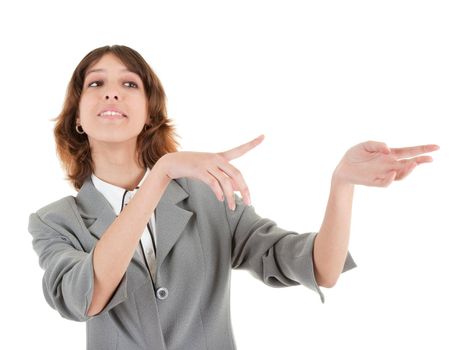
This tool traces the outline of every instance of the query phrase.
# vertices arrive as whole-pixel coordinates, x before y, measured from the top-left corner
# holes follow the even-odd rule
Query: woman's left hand
[[[342,183],[363,185],[370,186],[385,187],[391,184],[395,180],[400,180],[409,175],[416,166],[423,163],[432,162],[432,157],[428,156],[421,156],[421,154],[435,151],[440,148],[436,145],[432,144],[401,148],[389,148],[385,143],[372,141],[368,141],[357,145],[348,150],[338,165],[334,172],[333,179]]]

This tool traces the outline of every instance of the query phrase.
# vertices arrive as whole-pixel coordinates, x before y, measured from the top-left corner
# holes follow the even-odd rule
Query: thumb
[[[369,141],[364,144],[365,149],[369,152],[378,152],[386,154],[390,154],[391,152],[390,148],[384,143],[383,142]]]

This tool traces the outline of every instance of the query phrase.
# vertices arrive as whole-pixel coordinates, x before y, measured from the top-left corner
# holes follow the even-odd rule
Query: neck
[[[98,142],[97,144],[92,144],[91,147],[92,158],[95,166],[94,173],[97,177],[104,181],[114,185],[131,191],[137,186],[144,176],[146,169],[137,164],[136,159],[136,150],[135,143],[128,148],[126,143],[121,144],[109,143],[111,144]]]

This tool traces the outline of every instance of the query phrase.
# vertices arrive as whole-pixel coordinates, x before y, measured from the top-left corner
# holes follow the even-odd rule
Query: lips
[[[121,111],[113,108],[109,108],[111,109],[106,109],[102,111],[98,114],[98,116],[106,118],[110,118],[110,119],[127,117],[128,116]]]

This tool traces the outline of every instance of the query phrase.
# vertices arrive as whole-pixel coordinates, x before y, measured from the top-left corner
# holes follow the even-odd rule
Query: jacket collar
[[[126,190],[125,188],[114,185],[98,178],[94,173],[91,175],[91,179],[95,188],[107,199],[114,211],[116,215],[119,215],[122,208],[120,207],[124,199],[126,204],[142,185],[143,183],[149,175],[151,169],[146,168],[142,179],[133,190]],[[125,198],[125,193],[129,193],[129,196]]]
[[[155,221],[157,236],[157,251],[156,262],[157,268],[160,267],[163,261],[180,236],[193,213],[179,206],[180,202],[189,197],[189,193],[184,190],[177,180],[171,180],[164,192],[155,210]],[[77,207],[83,220],[90,223],[87,228],[92,235],[99,239],[116,218],[116,214],[108,201],[95,187],[89,175],[76,196]],[[142,258],[139,254],[135,253],[134,258],[139,260],[142,264]]]

